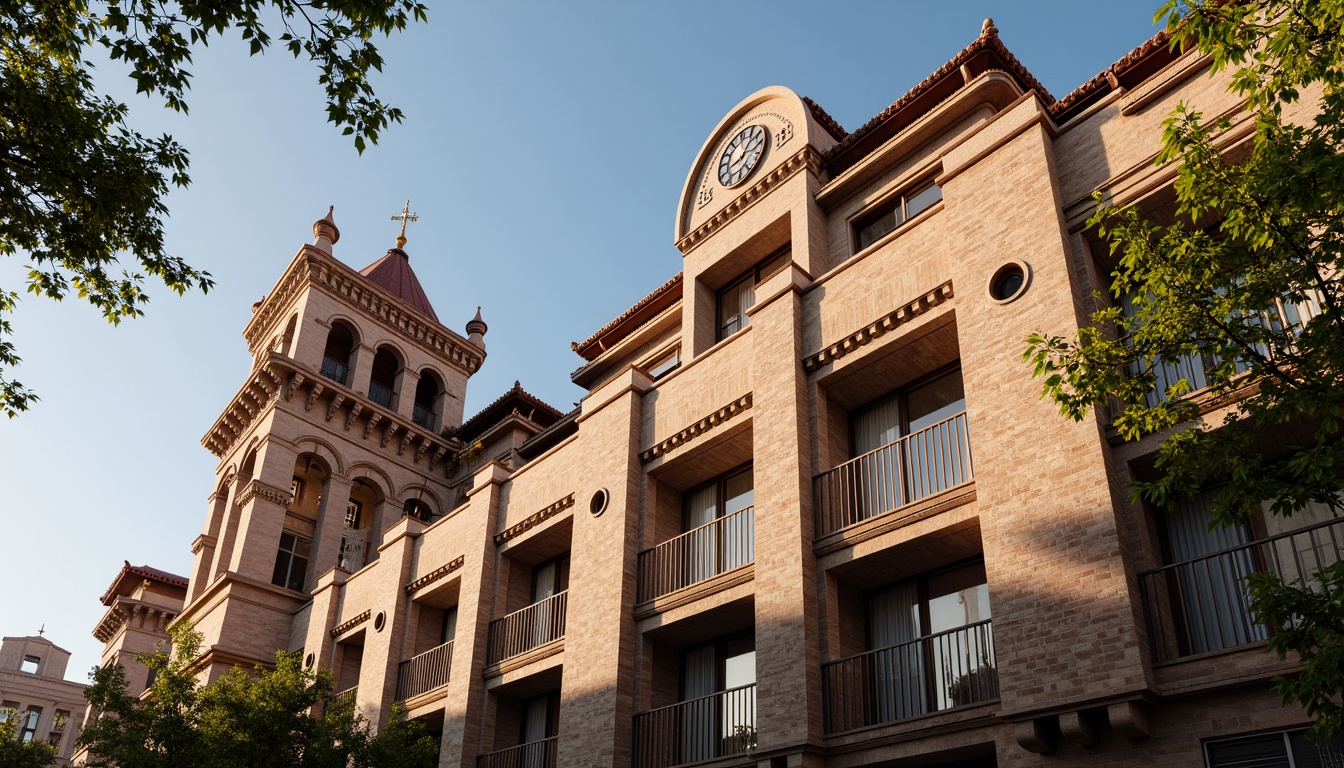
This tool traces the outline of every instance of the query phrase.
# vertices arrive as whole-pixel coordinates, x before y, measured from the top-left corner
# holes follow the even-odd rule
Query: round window
[[[1030,280],[1030,267],[1023,262],[1014,260],[1003,265],[993,274],[988,286],[988,296],[997,303],[1007,303],[1016,299],[1026,291]]]
[[[608,506],[609,500],[609,493],[604,487],[594,492],[590,500],[590,513],[594,516],[598,516],[602,514]]]
[[[305,658],[304,663],[304,667],[310,669],[313,667],[315,660],[314,653],[308,653]]]
[[[374,620],[374,627],[375,631],[380,632],[383,630],[386,622],[386,613],[380,611],[376,616]]]

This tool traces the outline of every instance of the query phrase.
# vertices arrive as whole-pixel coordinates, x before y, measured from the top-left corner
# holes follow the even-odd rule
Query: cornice
[[[146,629],[146,622],[151,622],[146,631],[165,635],[167,626],[179,613],[159,605],[119,596],[104,615],[92,633],[100,642],[109,643],[123,627]]]
[[[755,184],[745,190],[707,221],[677,241],[676,246],[684,255],[709,236],[721,229],[740,215],[766,194],[786,181],[800,171],[806,169],[814,175],[819,175],[822,165],[822,155],[810,145],[805,145],[802,149],[785,160]]]
[[[289,505],[292,500],[290,492],[272,486],[257,479],[253,479],[240,491],[235,502],[236,506],[243,506],[255,498],[261,498],[285,506]]]
[[[369,619],[371,615],[371,610],[367,609],[354,617],[334,627],[329,633],[330,637],[335,638],[345,633],[363,623]]]
[[[645,464],[693,438],[710,431],[733,419],[733,418],[751,408],[753,403],[753,393],[748,393],[694,423],[668,438],[658,443],[651,448],[640,453],[640,462]]]
[[[953,297],[952,281],[947,281],[923,295],[853,332],[818,352],[803,359],[803,366],[806,371],[812,372],[845,356],[913,319]]]
[[[443,578],[462,567],[464,563],[464,556],[458,556],[457,558],[427,574],[407,584],[404,589],[408,595]]]
[[[215,422],[201,440],[201,444],[221,459],[276,401],[285,375],[273,365],[273,358],[269,357],[252,371],[250,378],[238,391]]]
[[[521,522],[494,536],[494,542],[498,546],[520,535],[574,505],[574,494],[570,493],[565,497],[553,503],[547,507],[531,515]]]

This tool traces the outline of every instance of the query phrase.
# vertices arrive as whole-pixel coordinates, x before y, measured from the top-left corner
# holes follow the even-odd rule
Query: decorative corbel
[[[326,416],[326,421],[330,422],[339,408],[344,402],[346,398],[343,394],[337,393],[333,399],[328,409]]]
[[[355,402],[347,416],[344,427],[345,431],[349,431],[351,427],[363,410],[362,404]]]
[[[382,420],[382,415],[374,411],[366,424],[365,430],[363,436],[366,440],[371,434],[376,427],[376,425]]]
[[[416,436],[414,432],[407,430],[402,438],[397,452],[399,456],[402,455],[409,444]]]
[[[305,411],[311,410],[312,407],[325,388],[323,384],[319,382],[314,382],[305,406]]]
[[[386,447],[394,435],[401,426],[395,423],[390,423],[382,436],[380,442],[380,448]]]

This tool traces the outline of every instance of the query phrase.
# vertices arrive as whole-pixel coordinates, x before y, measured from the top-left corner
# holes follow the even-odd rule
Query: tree
[[[375,735],[354,707],[329,706],[321,719],[307,713],[322,704],[331,693],[332,683],[328,670],[303,670],[298,655],[278,652],[274,669],[233,669],[208,686],[200,686],[194,674],[202,637],[187,624],[171,627],[172,654],[160,653],[136,657],[153,671],[154,681],[144,700],[128,695],[122,666],[114,664],[96,669],[86,696],[99,716],[87,724],[78,743],[89,751],[88,766],[115,768],[154,768],[247,766],[251,768],[421,768],[435,764],[439,747],[417,722],[407,720],[400,708],[394,708],[387,724]]]
[[[128,66],[139,92],[162,98],[168,107],[186,113],[192,52],[233,30],[255,56],[277,41],[295,57],[305,56],[319,67],[318,81],[326,93],[328,120],[344,130],[360,153],[390,124],[403,120],[402,111],[377,100],[368,78],[384,61],[372,40],[426,19],[426,6],[414,0],[221,0],[209,3],[181,3],[163,0],[0,0],[0,256],[21,256],[29,260],[26,292],[59,300],[72,293],[96,306],[112,324],[143,315],[146,280],[156,278],[175,293],[212,288],[212,277],[169,251],[162,231],[169,185],[188,186],[188,151],[167,135],[151,139],[134,131],[126,122],[128,106],[94,90],[88,57],[96,47]],[[29,407],[37,396],[11,375],[20,359],[9,337],[18,291],[0,286],[0,409],[12,418]],[[267,29],[282,28],[277,39]]]
[[[54,764],[57,756],[57,749],[44,741],[35,739],[25,742],[18,738],[19,713],[11,709],[7,711],[0,711],[0,735],[0,768],[45,768]]]
[[[1213,72],[1229,71],[1231,92],[1244,100],[1251,136],[1237,140],[1231,117],[1208,118],[1182,104],[1165,122],[1157,164],[1175,166],[1175,220],[1147,221],[1135,208],[1101,205],[1089,222],[1117,260],[1110,287],[1112,297],[1071,340],[1039,333],[1029,336],[1026,357],[1065,416],[1080,420],[1090,408],[1116,404],[1115,427],[1126,440],[1164,432],[1156,458],[1157,479],[1135,483],[1135,494],[1160,507],[1210,490],[1216,525],[1241,525],[1267,503],[1271,514],[1288,518],[1316,503],[1338,515],[1344,457],[1344,379],[1344,218],[1344,2],[1338,0],[1169,0],[1160,11],[1173,46],[1194,47],[1211,57]],[[1278,631],[1268,645],[1282,657],[1295,652],[1304,664],[1301,674],[1275,679],[1285,703],[1299,702],[1314,719],[1313,739],[1330,739],[1344,726],[1344,614],[1340,604],[1344,565],[1321,562],[1319,571],[1286,582],[1274,573],[1256,573],[1249,580],[1252,614]],[[1227,405],[1221,425],[1204,421],[1200,405]]]

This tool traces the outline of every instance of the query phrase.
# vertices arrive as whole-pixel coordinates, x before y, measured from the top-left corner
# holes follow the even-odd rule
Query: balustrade
[[[515,656],[564,636],[565,626],[567,591],[563,591],[490,623],[489,632],[488,662],[493,663]]]
[[[637,768],[659,768],[746,753],[755,750],[757,743],[756,714],[756,687],[754,683],[635,715],[634,720],[634,763]]]
[[[754,562],[754,507],[747,507],[682,534],[638,555],[638,601],[644,602],[750,563]]]
[[[453,644],[451,640],[402,662],[398,666],[396,699],[403,700],[414,697],[446,685],[450,679]]]

